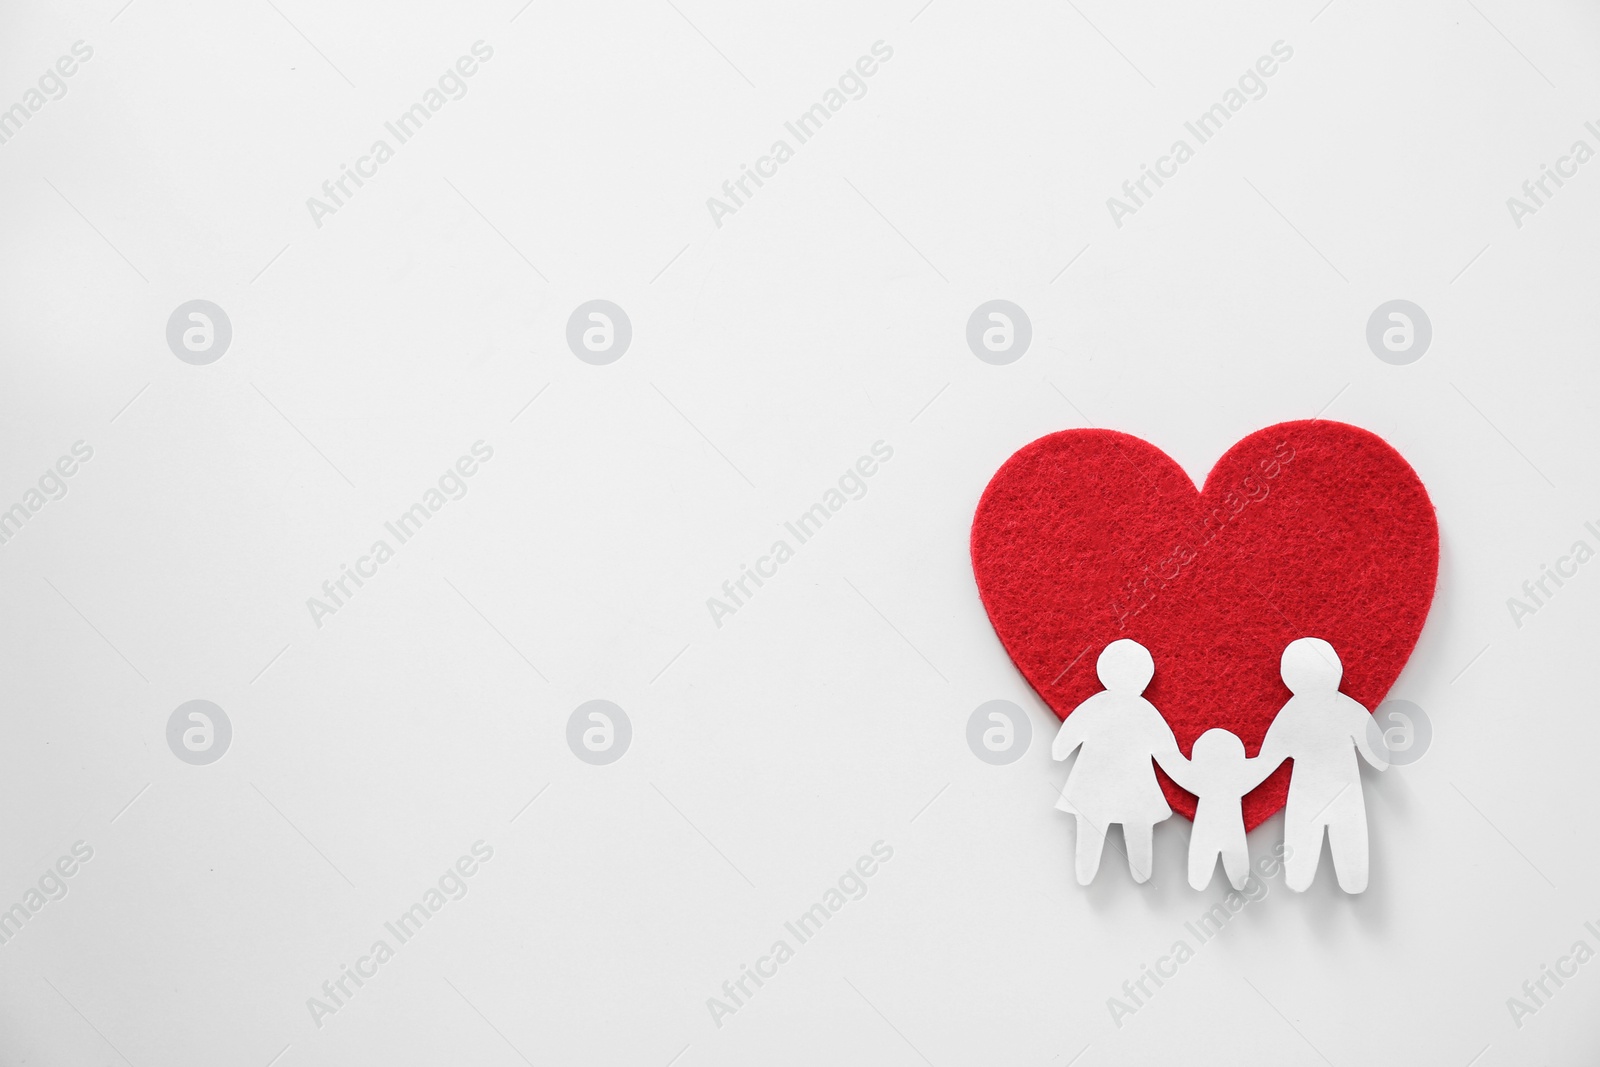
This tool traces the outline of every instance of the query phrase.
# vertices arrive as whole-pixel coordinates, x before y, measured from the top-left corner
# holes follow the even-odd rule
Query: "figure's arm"
[[[1086,739],[1086,717],[1081,714],[1083,706],[1082,704],[1064,719],[1052,745],[1052,758],[1057,761],[1066,760]]]
[[[1254,758],[1248,758],[1244,761],[1243,786],[1243,792],[1248,792],[1258,786],[1269,776],[1273,773],[1282,762],[1282,758],[1274,762],[1259,755]],[[1264,743],[1262,752],[1266,753],[1266,747]]]
[[[1281,709],[1278,715],[1269,727],[1257,756],[1246,762],[1260,765],[1260,777],[1258,781],[1263,780],[1290,756],[1286,739],[1287,727],[1279,725],[1283,722]]]
[[[1360,754],[1376,769],[1380,771],[1387,769],[1389,765],[1389,753],[1385,740],[1373,717],[1364,706],[1351,699],[1352,738]]]
[[[1195,777],[1193,763],[1182,755],[1174,742],[1169,751],[1161,751],[1154,755],[1161,768],[1183,789],[1198,796],[1201,792],[1199,780]]]
[[[1148,709],[1154,723],[1159,725],[1152,727],[1154,735],[1151,756],[1164,772],[1183,788],[1191,792],[1197,791],[1184,782],[1184,776],[1192,777],[1192,763],[1181,754],[1171,728],[1152,704]]]

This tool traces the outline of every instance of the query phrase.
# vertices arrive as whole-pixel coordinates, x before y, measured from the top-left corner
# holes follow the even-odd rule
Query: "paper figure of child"
[[[1346,893],[1359,893],[1367,887],[1369,870],[1367,822],[1356,751],[1380,772],[1388,767],[1387,751],[1378,732],[1371,730],[1371,713],[1358,702],[1339,691],[1343,665],[1331,644],[1319,638],[1301,638],[1286,645],[1280,664],[1282,679],[1293,694],[1270,725],[1257,758],[1270,772],[1285,759],[1294,760],[1285,813],[1285,844],[1291,849],[1285,864],[1285,882],[1292,891],[1305,891],[1314,880],[1326,827],[1338,884]]]
[[[1077,816],[1076,874],[1079,884],[1088,886],[1097,872],[1108,827],[1112,822],[1122,825],[1130,869],[1135,882],[1146,882],[1151,875],[1153,827],[1173,814],[1154,772],[1153,758],[1166,764],[1182,759],[1170,728],[1155,707],[1141,695],[1155,674],[1149,650],[1137,642],[1123,638],[1108,645],[1099,656],[1096,670],[1105,690],[1086,699],[1065,718],[1051,748],[1054,760],[1064,760],[1081,746],[1082,751],[1055,806]]]
[[[1244,889],[1249,872],[1249,858],[1241,802],[1244,795],[1261,783],[1276,765],[1265,765],[1260,758],[1248,759],[1239,737],[1224,729],[1210,729],[1196,739],[1190,759],[1162,760],[1162,767],[1179,785],[1199,797],[1191,835],[1188,864],[1188,881],[1192,888],[1202,891],[1210,884],[1219,856],[1233,889]]]

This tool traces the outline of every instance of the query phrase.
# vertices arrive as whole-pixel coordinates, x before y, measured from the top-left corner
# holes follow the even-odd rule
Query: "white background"
[[[102,0],[7,7],[0,30],[0,108],[82,39],[94,56],[1,150],[0,509],[81,439],[95,455],[0,551],[5,742],[0,745],[0,908],[13,904],[78,839],[95,855],[0,951],[0,1064],[26,1064],[1011,1063],[1560,1064],[1586,1062],[1600,1043],[1600,963],[1589,963],[1518,1029],[1505,1002],[1600,920],[1593,833],[1598,562],[1517,628],[1505,603],[1599,519],[1594,436],[1598,162],[1516,227],[1504,202],[1600,118],[1599,14],[1583,3],[1009,4],[520,3],[339,5]],[[1435,737],[1423,760],[1365,780],[1373,837],[1372,889],[1346,898],[1324,871],[1304,897],[1271,887],[1119,1028],[1106,1004],[1223,895],[1183,884],[1184,820],[1158,827],[1155,883],[1137,888],[1114,851],[1092,888],[1077,887],[1047,741],[1055,721],[1003,654],[978,601],[966,553],[971,511],[992,471],[1028,440],[1091,420],[1156,442],[1198,479],[1232,442],[1263,425],[1321,413],[1383,434],[1417,469],[1437,504],[1443,541],[1439,595],[1395,695],[1426,709]],[[750,603],[715,628],[704,604],[880,439],[895,457]],[[479,439],[495,458],[336,615],[315,626],[305,603]],[[307,1002],[480,838],[495,858],[335,1015],[315,1026]],[[881,39],[894,58],[738,212],[715,226],[705,202]],[[1120,229],[1104,204],[1280,39],[1294,58]],[[479,39],[494,59],[320,229],[305,205]],[[734,1016],[715,1027],[706,1004],[879,839],[894,858]],[[1410,367],[1380,363],[1363,339],[1368,314],[1391,298],[1415,300],[1432,317],[1433,347]],[[634,724],[632,749],[606,768],[580,763],[564,741],[567,715],[594,697],[617,701]],[[1001,697],[1033,713],[1034,747],[1012,766],[986,766],[966,748],[968,714]],[[590,367],[566,349],[566,317],[596,296],[626,308],[635,338],[620,362]],[[980,363],[963,338],[971,309],[998,296],[1027,309],[1035,339],[1011,366]],[[190,367],[166,347],[168,314],[195,297],[224,307],[235,336],[218,363]],[[195,697],[224,707],[235,737],[220,762],[190,767],[166,747],[168,715]],[[1281,835],[1281,817],[1251,835],[1259,858]]]

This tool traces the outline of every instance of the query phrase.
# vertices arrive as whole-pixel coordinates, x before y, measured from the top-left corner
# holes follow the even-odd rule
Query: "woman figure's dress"
[[[1055,807],[1087,819],[1102,833],[1112,822],[1126,826],[1152,825],[1172,815],[1154,771],[1153,757],[1177,749],[1170,728],[1155,707],[1141,696],[1103,691],[1080,704],[1063,723],[1062,731],[1070,740],[1081,738],[1082,750]]]

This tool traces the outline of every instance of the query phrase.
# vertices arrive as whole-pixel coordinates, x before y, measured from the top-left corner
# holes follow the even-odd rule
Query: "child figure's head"
[[[1108,644],[1097,659],[1097,675],[1107,690],[1112,692],[1135,695],[1141,694],[1152,679],[1154,671],[1153,660],[1148,650],[1141,644],[1130,639],[1120,639]]]
[[[1192,762],[1209,766],[1220,766],[1240,762],[1246,759],[1244,746],[1239,738],[1228,730],[1217,728],[1204,732],[1195,742],[1192,752]]]

